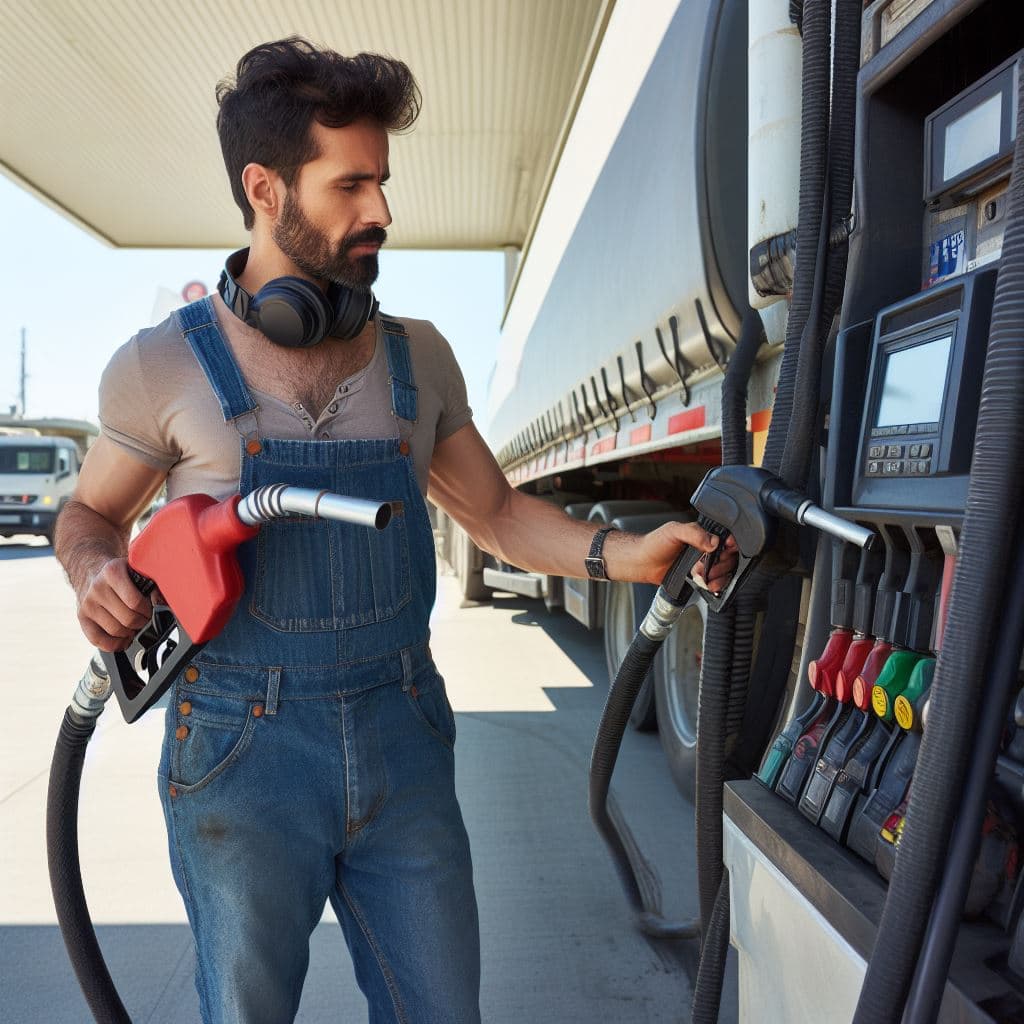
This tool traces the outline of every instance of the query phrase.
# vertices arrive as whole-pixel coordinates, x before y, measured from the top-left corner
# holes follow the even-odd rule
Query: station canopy
[[[233,73],[239,57],[255,44],[295,34],[346,54],[372,50],[401,58],[412,68],[424,96],[421,117],[410,133],[392,139],[389,244],[400,248],[487,249],[524,245],[541,202],[614,0],[184,0],[11,0],[0,5],[0,169],[95,235],[116,247],[233,247],[246,241],[240,213],[232,201],[215,129],[217,81]]]

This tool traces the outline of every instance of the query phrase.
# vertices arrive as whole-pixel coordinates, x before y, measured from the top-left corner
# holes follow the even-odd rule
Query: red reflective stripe
[[[592,455],[597,455],[615,449],[617,444],[617,435],[612,435],[601,440],[593,445],[591,451]]]
[[[634,429],[630,435],[630,445],[638,445],[646,442],[651,439],[652,429],[650,424]]]
[[[706,408],[702,406],[694,409],[679,413],[669,419],[668,433],[673,434],[693,430],[705,426],[706,422]]]
[[[766,409],[751,414],[750,419],[750,432],[755,433],[764,431],[768,429],[770,424],[772,409]]]

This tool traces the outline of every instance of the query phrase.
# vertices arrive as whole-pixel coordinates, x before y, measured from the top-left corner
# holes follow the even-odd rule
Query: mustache
[[[342,246],[342,251],[347,252],[352,248],[361,245],[369,244],[382,245],[386,242],[387,234],[383,228],[378,227],[376,228],[371,228],[361,232],[347,236],[343,241]]]

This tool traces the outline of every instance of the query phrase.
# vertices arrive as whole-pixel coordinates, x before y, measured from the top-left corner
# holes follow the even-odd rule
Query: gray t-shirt
[[[225,423],[221,409],[201,367],[171,317],[155,327],[142,331],[114,353],[103,375],[99,390],[100,419],[104,436],[147,465],[168,471],[167,489],[170,500],[188,493],[206,493],[219,499],[238,491],[241,459],[240,433],[233,423]],[[375,347],[368,365],[337,385],[333,399],[320,414],[250,387],[250,393],[258,405],[258,426],[261,436],[289,439],[377,439],[397,436],[397,422],[393,416],[386,351],[379,325]],[[414,377],[418,390],[418,417],[409,440],[421,492],[426,493],[433,447],[472,420],[464,380],[449,344],[429,321],[400,318],[407,331]]]

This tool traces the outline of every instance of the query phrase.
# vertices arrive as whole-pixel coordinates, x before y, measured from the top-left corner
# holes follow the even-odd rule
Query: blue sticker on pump
[[[967,272],[967,257],[965,239],[965,232],[961,229],[930,244],[929,274],[926,286],[931,286],[953,276]]]

